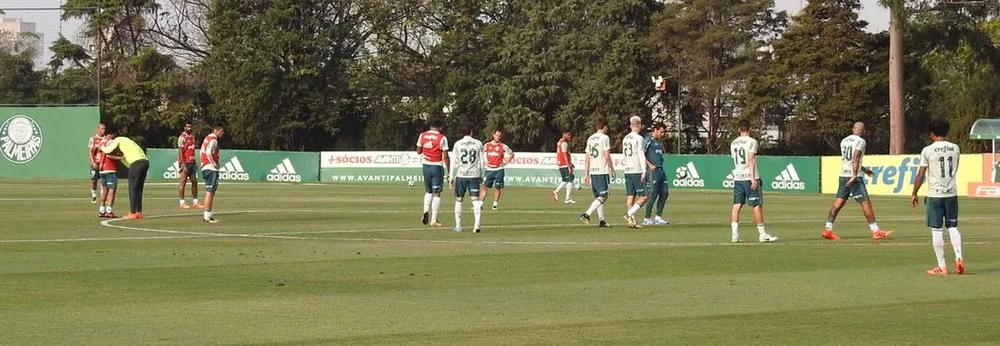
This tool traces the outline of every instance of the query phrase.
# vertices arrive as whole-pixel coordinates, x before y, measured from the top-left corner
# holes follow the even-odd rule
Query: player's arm
[[[184,157],[185,145],[184,140],[182,136],[178,136],[178,140],[177,145],[178,148],[177,161],[179,165],[182,173],[186,173],[186,167]]]
[[[503,161],[503,166],[505,166],[512,162],[515,156],[515,154],[510,148],[510,147],[505,144],[504,145],[504,152],[510,154],[509,158],[505,158],[504,163]]]
[[[120,142],[119,138],[116,138],[110,142],[106,145],[100,147],[100,150],[104,152],[105,154],[109,154],[116,150],[118,147]]]
[[[418,155],[422,155],[423,146],[421,142],[422,137],[422,133],[418,138],[416,144],[416,152]]]
[[[604,150],[604,154],[605,160],[610,172],[610,177],[615,178],[616,177],[616,173],[614,169],[613,164],[610,147],[610,143],[607,141],[605,141],[604,146],[605,146]]]
[[[751,150],[747,152],[747,160],[748,168],[750,172],[751,176],[751,189],[756,190],[759,186],[756,175],[757,169],[756,154],[755,150]]]
[[[585,166],[584,181],[584,185],[589,184],[590,178],[590,174],[591,157],[589,153],[590,152],[585,152]],[[572,171],[572,164],[570,167],[570,171]]]
[[[915,208],[919,203],[918,192],[925,180],[926,176],[926,172],[929,166],[929,159],[924,151],[920,156],[920,160],[919,167],[914,183],[910,199],[911,206]]]
[[[94,144],[92,139],[91,138],[89,143],[88,141],[88,155],[91,162],[92,167],[97,167],[98,165],[96,158],[97,153],[99,149],[99,144],[97,145]]]
[[[573,172],[574,167],[571,155],[569,151],[569,144],[565,142],[563,143],[562,144],[562,152],[565,157],[565,160],[568,164],[568,170],[569,174],[572,174]]]

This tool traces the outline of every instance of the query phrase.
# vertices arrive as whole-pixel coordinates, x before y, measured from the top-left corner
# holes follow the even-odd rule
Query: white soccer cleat
[[[455,227],[454,230],[456,232],[462,232],[462,228],[460,227]]]
[[[740,237],[738,236],[734,237],[732,237],[731,242],[732,243],[741,243],[742,241]]]
[[[663,218],[658,216],[653,219],[654,223],[658,225],[663,225],[670,224],[669,220],[663,219]]]
[[[570,199],[566,199],[565,202],[565,204],[576,204],[576,202],[574,200]]]
[[[768,243],[777,242],[778,238],[766,233],[764,234],[759,236],[759,242],[764,243]]]

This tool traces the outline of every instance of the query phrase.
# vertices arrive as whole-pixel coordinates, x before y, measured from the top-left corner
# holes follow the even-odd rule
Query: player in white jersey
[[[946,263],[944,255],[945,249],[943,230],[947,228],[955,256],[955,270],[957,274],[964,274],[965,268],[962,253],[961,235],[958,229],[958,206],[956,174],[959,167],[960,150],[957,145],[946,140],[950,127],[945,120],[935,119],[929,124],[930,134],[933,143],[925,147],[921,152],[919,168],[910,200],[911,204],[915,209],[918,204],[918,191],[926,178],[928,185],[925,199],[927,218],[927,224],[932,233],[932,243],[938,264],[926,273],[933,275],[947,275]]]
[[[587,174],[584,178],[584,184],[591,184],[595,198],[586,212],[580,215],[580,219],[586,224],[590,224],[591,216],[596,209],[598,211],[599,221],[599,227],[608,227],[605,218],[604,204],[609,196],[610,192],[610,181],[616,177],[612,164],[610,139],[606,134],[607,128],[606,121],[598,120],[595,124],[596,132],[588,138],[586,145],[585,169]]]
[[[474,226],[474,233],[481,233],[481,215],[483,203],[480,199],[480,188],[484,171],[484,162],[485,154],[482,141],[471,137],[474,129],[471,125],[465,125],[462,129],[463,138],[456,142],[453,147],[451,171],[449,185],[454,188],[456,199],[454,210],[455,214],[455,232],[462,232],[461,216],[464,197],[467,191],[472,201],[475,221]]]
[[[646,176],[646,162],[644,150],[643,151],[645,139],[640,133],[642,125],[641,118],[637,116],[630,117],[630,126],[631,132],[624,137],[622,141],[622,151],[624,158],[624,171],[626,191],[626,213],[623,215],[630,228],[643,228],[635,221],[634,212],[629,213],[637,203],[641,207],[648,199],[645,182]],[[638,206],[634,209],[638,210]]]
[[[754,219],[759,233],[759,242],[775,242],[779,239],[767,233],[765,229],[762,210],[763,205],[762,184],[757,166],[757,154],[759,147],[758,141],[750,136],[750,122],[745,119],[739,121],[739,137],[732,141],[730,148],[734,166],[732,173],[734,180],[734,200],[731,212],[731,222],[732,242],[737,243],[741,242],[738,229],[739,225],[739,214],[744,204],[748,204],[752,207]]]
[[[866,147],[866,141],[861,137],[865,130],[865,124],[858,122],[853,125],[852,134],[844,138],[841,142],[841,151],[842,167],[839,179],[839,185],[836,198],[828,216],[822,237],[826,239],[835,240],[840,239],[833,231],[834,221],[848,198],[853,198],[861,205],[863,214],[869,224],[873,240],[879,240],[887,238],[894,232],[890,230],[884,231],[879,228],[865,185],[864,178],[858,174],[863,172],[871,176],[873,172],[862,165]]]

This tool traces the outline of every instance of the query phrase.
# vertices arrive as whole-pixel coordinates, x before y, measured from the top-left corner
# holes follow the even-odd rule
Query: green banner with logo
[[[729,156],[715,155],[665,155],[664,168],[671,180],[670,187],[681,189],[703,189],[726,190],[732,189],[734,184],[732,175],[733,163]],[[808,192],[815,193],[820,191],[820,158],[814,157],[759,156],[757,161],[765,191],[798,192]]]
[[[291,183],[308,182],[319,182],[319,153],[313,152],[252,151],[247,150],[220,150],[220,177],[222,181],[235,182],[287,182]],[[146,151],[150,159],[149,179],[177,180],[180,176],[181,166],[177,161],[177,149],[150,149]],[[196,152],[196,162],[200,153]],[[200,179],[200,164],[198,164],[199,174]]]
[[[90,163],[87,152],[88,142],[95,132],[100,116],[99,107],[0,107],[0,153],[3,157],[0,161],[0,177],[17,178],[89,178]]]

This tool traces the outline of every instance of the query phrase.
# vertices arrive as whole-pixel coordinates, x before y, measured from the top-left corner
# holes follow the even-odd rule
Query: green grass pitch
[[[508,188],[499,211],[484,210],[484,234],[471,234],[471,203],[465,202],[465,233],[453,233],[453,199],[446,189],[440,218],[445,228],[430,229],[420,224],[422,188],[401,186],[221,184],[216,210],[220,224],[204,225],[199,211],[177,209],[176,184],[147,185],[146,220],[102,222],[88,196],[87,181],[10,181],[0,184],[0,304],[2,345],[321,345],[432,344],[637,345],[642,344],[819,345],[984,345],[1000,343],[1000,269],[999,200],[962,199],[960,221],[968,273],[934,278],[923,273],[935,263],[923,211],[911,209],[906,198],[874,197],[874,204],[881,226],[897,231],[891,239],[873,244],[856,203],[849,203],[836,226],[842,241],[824,241],[819,237],[832,196],[767,194],[765,212],[769,232],[781,238],[777,244],[729,244],[730,193],[673,191],[665,214],[674,224],[633,230],[623,226],[624,195],[616,189],[608,205],[610,229],[583,226],[577,218],[590,201],[588,189],[575,191],[576,206],[552,203],[549,189]],[[742,239],[757,240],[748,209],[743,212]],[[115,212],[127,214],[127,194],[123,185]],[[946,254],[951,271],[953,256],[949,244]]]

